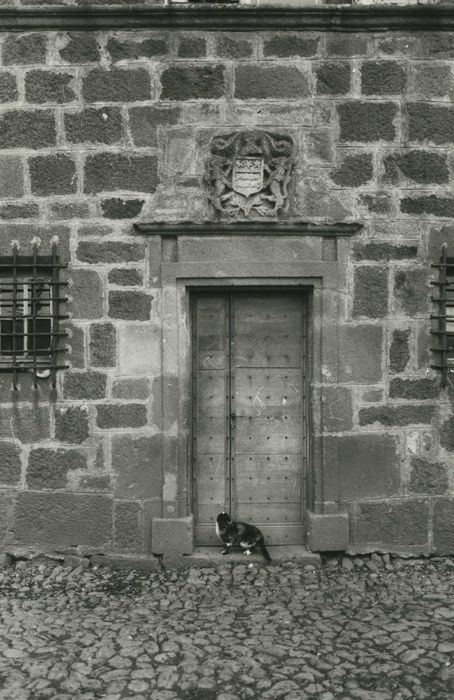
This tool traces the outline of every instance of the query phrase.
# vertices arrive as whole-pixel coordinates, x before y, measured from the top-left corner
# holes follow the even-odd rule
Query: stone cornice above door
[[[186,222],[162,222],[134,223],[134,233],[149,236],[173,237],[178,236],[216,236],[220,237],[229,236],[311,236],[334,237],[349,237],[358,233],[362,229],[362,224],[354,222],[350,223],[343,222],[339,223],[317,224],[308,222],[295,222],[281,221],[277,222],[245,221],[232,223],[223,221],[211,221],[202,223]]]

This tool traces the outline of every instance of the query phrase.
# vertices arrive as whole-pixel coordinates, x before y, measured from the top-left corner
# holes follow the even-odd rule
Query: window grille
[[[38,255],[38,248],[35,244],[32,256],[18,255],[18,247],[14,246],[11,256],[0,256],[0,373],[12,373],[13,388],[17,390],[17,378],[19,373],[32,371],[36,388],[38,378],[52,376],[52,387],[56,387],[56,370],[68,367],[61,359],[66,347],[61,343],[67,334],[59,329],[59,321],[69,317],[60,311],[61,304],[67,300],[60,290],[69,283],[59,280],[59,270],[68,266],[59,262],[56,244],[53,244],[50,256]]]
[[[431,348],[437,355],[437,363],[430,366],[442,372],[442,387],[448,386],[449,374],[454,373],[454,257],[448,257],[447,244],[443,244],[440,261],[431,266],[439,269],[439,279],[430,283],[437,288],[437,295],[430,298],[438,306],[437,313],[431,314],[431,319],[437,321],[437,328],[430,331],[437,340],[436,346]]]

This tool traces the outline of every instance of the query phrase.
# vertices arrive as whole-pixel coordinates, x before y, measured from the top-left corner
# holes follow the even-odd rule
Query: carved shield
[[[235,191],[247,197],[260,191],[263,187],[264,162],[262,157],[243,157],[234,159],[232,174],[232,186]]]

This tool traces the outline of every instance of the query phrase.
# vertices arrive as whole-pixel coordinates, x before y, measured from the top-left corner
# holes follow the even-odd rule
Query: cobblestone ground
[[[375,556],[371,559],[331,561],[319,571],[288,563],[263,567],[256,561],[244,565],[222,562],[221,568],[189,569],[148,574],[120,572],[104,568],[70,569],[38,565],[0,571],[0,700],[130,698],[149,700],[246,700],[250,698],[296,700],[315,698],[319,700],[391,700],[403,698],[454,699],[454,563],[449,560],[391,560]]]

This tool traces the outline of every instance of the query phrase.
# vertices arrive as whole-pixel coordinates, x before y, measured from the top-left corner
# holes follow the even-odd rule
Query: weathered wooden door
[[[265,534],[268,544],[299,544],[303,542],[303,480],[306,445],[305,347],[306,309],[304,294],[290,291],[246,291],[230,293],[201,293],[193,296],[193,505],[195,521],[195,545],[216,545],[215,520],[220,511],[227,510],[234,519],[247,521],[259,526]]]

